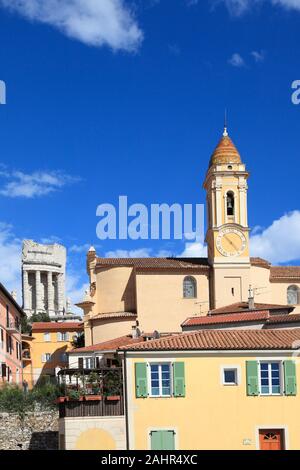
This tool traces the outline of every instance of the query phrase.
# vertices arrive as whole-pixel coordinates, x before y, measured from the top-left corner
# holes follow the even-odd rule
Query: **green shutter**
[[[147,377],[147,364],[145,363],[136,363],[135,366],[135,372],[136,392],[136,397],[139,398],[144,398],[148,396]]]
[[[258,379],[258,366],[257,361],[247,361],[246,364],[247,385],[247,395],[250,396],[256,396],[259,394]]]
[[[285,389],[285,395],[292,396],[296,395],[297,391],[296,378],[296,366],[294,361],[288,360],[284,362],[284,369]]]
[[[185,395],[185,366],[184,362],[177,362],[173,363],[173,393],[175,397],[184,397]]]
[[[162,431],[151,431],[151,450],[163,450],[162,445]]]
[[[158,430],[160,431],[151,431],[151,450],[175,450],[175,435],[174,431],[162,431]]]
[[[175,450],[175,438],[174,431],[162,431],[162,450]]]

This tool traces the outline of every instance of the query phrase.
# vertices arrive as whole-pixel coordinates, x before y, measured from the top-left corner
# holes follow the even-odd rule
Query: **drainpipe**
[[[129,432],[128,413],[128,399],[127,380],[127,370],[126,355],[126,351],[124,351],[124,364],[123,371],[124,375],[123,379],[124,385],[124,395],[125,401],[124,399],[125,411],[125,418],[126,436],[126,450],[129,450]]]

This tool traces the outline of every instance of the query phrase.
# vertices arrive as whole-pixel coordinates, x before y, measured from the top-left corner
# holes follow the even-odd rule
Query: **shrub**
[[[22,389],[16,385],[5,384],[0,390],[0,410],[3,412],[11,412],[18,413],[21,417],[24,416],[25,412],[33,410],[34,405],[29,394],[24,393]]]
[[[11,384],[6,384],[0,388],[0,411],[5,412],[18,413],[22,419],[27,412],[33,411],[37,407],[40,409],[54,409],[56,406],[56,398],[61,395],[60,388],[56,383],[52,383],[49,381],[43,381],[42,383],[38,384],[31,390],[26,392],[19,386]]]

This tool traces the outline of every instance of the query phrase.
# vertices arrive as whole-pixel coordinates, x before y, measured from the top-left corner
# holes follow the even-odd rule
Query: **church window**
[[[289,305],[295,305],[300,303],[300,288],[294,285],[293,286],[289,286],[287,290],[287,301]]]
[[[227,215],[229,216],[233,216],[234,214],[234,203],[235,203],[234,199],[234,195],[232,191],[229,191],[227,194]]]
[[[184,278],[183,285],[183,297],[186,298],[196,298],[197,296],[197,286],[195,278],[191,276],[188,276]]]

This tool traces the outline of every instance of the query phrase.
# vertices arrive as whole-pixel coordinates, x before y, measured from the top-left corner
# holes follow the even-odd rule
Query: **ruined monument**
[[[23,308],[29,318],[34,313],[46,312],[53,319],[60,317],[64,317],[66,312],[65,283],[66,255],[66,250],[64,246],[58,244],[46,245],[37,243],[31,240],[24,240],[22,254],[23,299]]]

